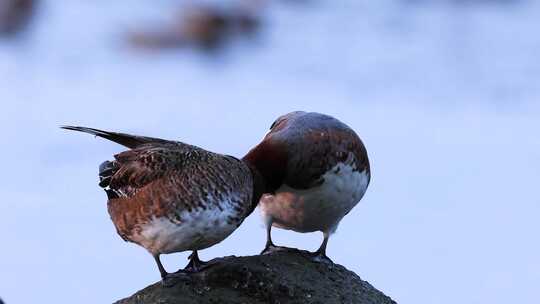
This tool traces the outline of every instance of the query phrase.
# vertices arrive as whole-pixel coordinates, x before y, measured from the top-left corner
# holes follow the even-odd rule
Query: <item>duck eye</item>
[[[277,124],[278,120],[274,121],[270,127],[270,130],[272,130],[275,126]]]

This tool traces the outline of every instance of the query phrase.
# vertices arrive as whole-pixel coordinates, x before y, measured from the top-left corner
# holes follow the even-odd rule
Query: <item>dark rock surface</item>
[[[264,303],[310,303],[331,304],[335,303],[382,304],[397,303],[376,289],[367,282],[362,280],[354,273],[337,264],[318,263],[311,261],[306,252],[302,251],[291,250],[275,252],[271,254],[263,255],[240,257],[231,256],[212,260],[213,265],[197,274],[186,275],[185,279],[178,279],[173,287],[165,287],[159,282],[149,286],[130,297],[116,302],[118,304],[132,304],[155,303],[165,304],[180,303],[184,304],[237,303],[255,304]]]

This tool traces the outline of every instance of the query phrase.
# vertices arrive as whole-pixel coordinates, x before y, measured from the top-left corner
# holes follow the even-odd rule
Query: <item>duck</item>
[[[0,35],[9,36],[14,34],[20,31],[28,24],[30,19],[33,14],[34,8],[36,4],[34,0],[0,0]]]
[[[263,191],[262,179],[249,164],[232,156],[215,153],[182,142],[101,130],[92,128],[73,126],[62,126],[63,129],[86,133],[112,141],[129,149],[115,155],[113,160],[108,160],[99,165],[99,185],[106,191],[108,212],[117,232],[123,240],[134,243],[144,248],[153,256],[165,286],[170,286],[174,279],[204,270],[209,264],[199,259],[198,252],[221,242],[231,234],[255,208]],[[188,264],[185,268],[174,273],[166,272],[159,255],[185,251],[191,251]]]
[[[237,8],[233,8],[226,10],[220,8],[207,5],[192,5],[184,8],[177,15],[173,23],[165,28],[151,32],[134,32],[129,35],[129,40],[134,46],[150,49],[159,49],[192,46],[198,49],[209,51],[215,50],[224,45],[224,43],[234,37],[243,36],[254,36],[260,25],[260,21],[257,15],[245,9]]]
[[[302,233],[323,232],[323,240],[318,250],[309,254],[315,261],[332,262],[326,253],[329,236],[335,232],[340,222],[358,203],[363,197],[368,187],[371,177],[370,165],[366,148],[358,135],[348,126],[332,116],[313,112],[296,111],[281,116],[275,120],[263,140],[248,152],[242,159],[251,165],[263,177],[266,192],[261,196],[259,206],[266,228],[266,243],[262,254],[284,249],[273,243],[271,235],[272,226]]]

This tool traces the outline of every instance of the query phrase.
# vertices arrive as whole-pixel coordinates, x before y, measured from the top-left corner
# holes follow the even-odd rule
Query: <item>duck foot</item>
[[[189,256],[188,259],[190,260],[186,267],[185,267],[183,271],[189,273],[196,273],[201,271],[212,266],[215,263],[211,261],[204,262],[206,261],[202,261],[199,259],[197,251],[193,251]]]
[[[183,281],[190,280],[190,278],[189,273],[182,270],[180,270],[174,273],[168,273],[163,277],[161,283],[163,287],[168,288],[172,287],[178,283],[179,281]]]
[[[330,266],[334,265],[334,262],[325,254],[317,251],[315,252],[309,253],[309,259],[313,261],[313,262],[322,263]]]
[[[215,263],[211,261],[205,262],[201,262],[195,265],[194,266],[191,262],[182,270],[189,274],[196,273],[200,272],[207,269],[208,268],[212,267],[214,264]]]
[[[261,251],[260,255],[264,255],[269,254],[276,252],[283,251],[293,251],[298,250],[298,249],[282,246],[277,246],[273,244],[269,244],[271,245],[266,245],[264,249]]]

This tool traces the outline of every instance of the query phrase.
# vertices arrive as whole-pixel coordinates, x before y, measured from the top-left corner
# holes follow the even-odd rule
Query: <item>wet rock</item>
[[[194,304],[227,303],[241,304],[286,303],[312,303],[331,304],[335,303],[382,304],[397,303],[379,291],[367,282],[362,280],[354,273],[340,265],[312,262],[307,252],[294,250],[276,252],[266,255],[239,257],[231,256],[212,260],[212,266],[199,273],[190,275],[183,279],[178,279],[173,287],[165,287],[159,282],[149,286],[130,297],[116,302],[117,304],[172,303]]]

